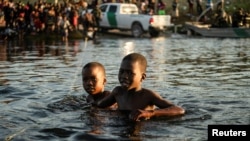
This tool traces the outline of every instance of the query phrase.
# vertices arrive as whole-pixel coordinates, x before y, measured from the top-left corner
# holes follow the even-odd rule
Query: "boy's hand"
[[[142,118],[148,119],[153,116],[153,111],[142,110],[138,109],[138,110],[131,112],[129,116],[130,119],[136,121],[140,121],[141,117]]]

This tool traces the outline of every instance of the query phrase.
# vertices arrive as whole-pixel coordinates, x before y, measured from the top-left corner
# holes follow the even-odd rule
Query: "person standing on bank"
[[[196,6],[197,14],[200,15],[202,13],[203,9],[201,4],[202,2],[202,0],[196,0]]]
[[[213,8],[213,4],[212,0],[207,0],[206,7],[207,9],[210,8],[212,12]]]
[[[194,0],[187,0],[189,8],[189,14],[193,15],[193,13],[194,9],[193,11]]]
[[[63,18],[58,21],[58,25],[60,28],[60,33],[62,37],[62,41],[68,41],[69,30],[71,30],[71,25],[66,15],[64,15],[61,17]]]
[[[94,24],[96,28],[96,31],[99,32],[100,30],[100,22],[102,19],[101,15],[101,11],[98,5],[96,5],[92,12],[95,24],[94,22]]]
[[[179,11],[178,6],[179,8],[178,0],[173,0],[172,5],[172,11],[173,9],[172,14],[172,20],[178,19],[179,15]]]
[[[83,26],[84,28],[83,33],[85,40],[88,39],[92,39],[94,44],[98,44],[100,42],[97,42],[96,37],[95,23],[95,19],[92,13],[90,12],[86,9],[84,14],[83,17]]]

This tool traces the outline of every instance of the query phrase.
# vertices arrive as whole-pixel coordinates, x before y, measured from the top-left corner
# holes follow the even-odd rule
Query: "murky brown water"
[[[49,42],[32,42],[32,41],[0,43],[0,140],[8,139],[25,141],[34,140],[130,140],[197,140],[207,140],[207,124],[250,124],[250,115],[249,110],[250,106],[250,39],[227,39],[205,38],[188,38],[177,35],[167,38],[161,37],[153,39],[144,38],[140,39],[126,38],[109,38],[104,36],[100,37],[101,44],[94,46],[90,40],[87,44],[83,40],[70,41],[66,44],[59,41]],[[110,90],[118,84],[117,76],[120,62],[124,55],[131,52],[139,52],[146,56],[149,63],[147,79],[143,82],[143,86],[158,92],[164,97],[185,108],[188,114],[180,118],[170,119],[162,118],[132,123],[115,111],[93,109],[83,101],[86,94],[82,87],[81,78],[81,66],[90,61],[98,61],[106,66],[108,82],[106,89]]]

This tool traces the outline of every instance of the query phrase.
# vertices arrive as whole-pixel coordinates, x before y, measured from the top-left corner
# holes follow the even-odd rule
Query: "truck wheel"
[[[143,34],[143,30],[140,24],[138,23],[134,23],[132,26],[132,35],[137,38],[141,36]]]

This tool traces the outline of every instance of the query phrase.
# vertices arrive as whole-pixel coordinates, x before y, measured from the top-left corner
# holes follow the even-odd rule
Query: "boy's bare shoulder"
[[[138,90],[138,93],[142,93],[147,95],[158,96],[160,95],[156,92],[152,90],[146,88],[142,88],[139,92]],[[117,86],[113,89],[112,93],[115,94],[119,94],[123,92],[123,90],[121,86]]]
[[[111,94],[111,91],[104,91],[103,94],[105,96],[107,96]]]
[[[100,95],[96,98],[94,98],[94,96],[90,94],[88,95],[87,95],[86,99],[87,103],[93,103],[94,101],[98,101],[106,97],[107,95],[108,97],[111,93],[111,91],[103,91],[101,95]]]
[[[144,88],[142,88],[142,92],[145,94],[152,95],[159,95],[157,92],[150,89]]]
[[[121,92],[122,91],[122,87],[121,86],[117,86],[113,89],[112,94],[117,94]]]

